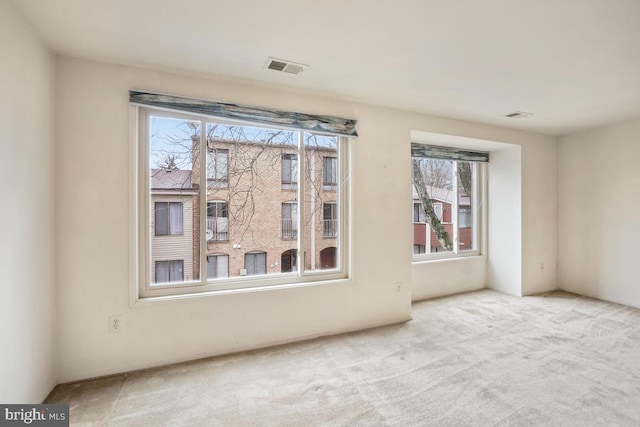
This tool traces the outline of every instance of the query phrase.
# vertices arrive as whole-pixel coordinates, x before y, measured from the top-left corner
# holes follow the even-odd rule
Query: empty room
[[[405,0],[397,2],[345,1],[93,0],[0,0],[0,189],[4,230],[0,245],[0,425],[56,425],[487,426],[631,426],[640,425],[640,289],[635,242],[640,233],[640,0],[478,1]]]

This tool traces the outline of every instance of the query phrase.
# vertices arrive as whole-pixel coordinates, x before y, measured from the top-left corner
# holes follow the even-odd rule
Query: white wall
[[[638,248],[640,237],[640,173],[638,162],[640,155],[640,119],[561,138],[559,146],[559,198],[560,202],[559,221],[560,225],[559,244],[559,284],[561,289],[619,303],[640,307],[640,283],[638,271]]]
[[[40,403],[55,385],[55,350],[54,279],[52,258],[53,244],[53,198],[52,145],[53,61],[49,54],[31,30],[4,0],[0,0],[0,144],[2,151],[0,158],[0,192],[2,199],[0,219],[3,229],[0,245],[0,269],[2,276],[0,287],[0,337],[2,341],[0,353],[0,403]]]
[[[491,152],[488,186],[489,200],[488,211],[488,286],[493,289],[514,295],[522,295],[522,252],[523,240],[521,166],[521,147],[517,146]]]
[[[556,157],[543,149],[556,143],[553,138],[518,131],[298,94],[276,89],[58,57],[56,72],[56,121],[57,270],[59,326],[59,381],[66,381],[163,364],[406,320],[410,317],[412,283],[411,249],[410,130],[415,129],[526,145],[532,154],[549,155],[552,163]],[[353,279],[351,283],[223,294],[128,308],[129,248],[129,141],[128,90],[132,88],[307,112],[358,118],[359,137],[353,145]],[[107,319],[110,314],[124,314],[125,330],[119,334],[107,333]],[[463,282],[455,262],[439,271],[442,278],[457,274],[459,284]],[[529,191],[538,189],[538,180],[528,178],[522,194],[523,204]],[[539,256],[545,245],[531,244],[533,254]],[[554,230],[556,216],[542,219]],[[523,241],[528,244],[534,237],[523,229]],[[544,202],[554,203],[553,187]],[[401,224],[387,234],[389,224]]]
[[[412,267],[412,284],[413,300],[417,300],[479,289],[487,287],[515,295],[527,295],[556,289],[557,221],[557,143],[555,138],[512,130],[448,120],[432,120],[427,123],[412,123],[411,137],[414,142],[429,143],[490,152],[487,192],[488,207],[487,234],[488,246],[483,258],[469,257],[443,262],[415,262]],[[540,269],[542,262],[546,268]]]

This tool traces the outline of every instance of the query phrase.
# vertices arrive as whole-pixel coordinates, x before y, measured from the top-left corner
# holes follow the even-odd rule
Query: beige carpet
[[[345,425],[523,426],[536,425],[563,426],[640,426],[640,310],[559,292],[539,297],[516,298],[491,291],[482,291],[413,304],[413,320],[403,324],[235,355],[213,358],[93,381],[57,386],[47,402],[71,404],[71,425],[272,426]]]

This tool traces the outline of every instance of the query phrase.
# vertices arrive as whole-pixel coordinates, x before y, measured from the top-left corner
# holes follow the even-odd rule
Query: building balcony
[[[206,233],[207,241],[225,241],[229,240],[229,229],[228,218],[218,217],[207,217],[207,231]]]
[[[337,221],[336,219],[332,219],[326,220],[327,219],[323,220],[323,237],[328,238],[333,238],[337,237],[337,232],[338,228]]]
[[[281,222],[282,233],[281,235],[283,239],[293,239],[297,238],[297,221],[292,219],[282,219]]]

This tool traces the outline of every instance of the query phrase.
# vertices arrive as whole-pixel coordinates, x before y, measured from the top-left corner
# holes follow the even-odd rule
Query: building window
[[[433,207],[435,214],[439,221],[443,222],[444,206],[444,204],[440,202],[435,202],[434,200],[433,205]]]
[[[266,258],[267,254],[264,252],[251,252],[245,254],[245,263],[244,267],[246,271],[246,275],[250,276],[255,275],[262,275],[266,274]]]
[[[297,187],[298,174],[297,169],[297,155],[288,153],[286,154],[282,154],[281,161],[281,181],[283,189],[296,189]]]
[[[228,186],[228,175],[229,153],[228,149],[210,148],[208,149],[207,166],[207,178],[209,185],[224,187]]]
[[[483,163],[466,161],[414,157],[412,161],[413,191],[413,251],[416,259],[428,258],[429,254],[437,253],[438,257],[471,254],[478,254],[480,249],[479,242],[479,216],[481,212],[481,184]]]
[[[335,238],[337,235],[337,207],[336,203],[331,202],[323,203],[323,237],[328,238]]]
[[[472,227],[473,223],[472,218],[472,209],[468,208],[464,208],[460,207],[458,212],[459,212],[458,216],[459,228],[468,228]]]
[[[297,202],[286,202],[282,204],[282,208],[281,235],[283,239],[293,239],[297,238],[298,224],[297,206]]]
[[[286,272],[293,272],[297,271],[297,249],[292,249],[286,251],[281,254],[281,272],[285,273]]]
[[[213,255],[207,255],[207,279],[225,278],[229,277],[229,256],[225,254],[217,254]]]
[[[332,269],[336,267],[336,247],[329,247],[324,249],[320,253],[320,257],[321,269]]]
[[[413,222],[416,223],[425,223],[425,215],[424,210],[420,202],[414,202],[413,207]]]
[[[180,202],[155,202],[155,236],[178,235],[183,235],[183,204]]]
[[[190,293],[342,279],[347,277],[348,233],[342,233],[343,219],[348,217],[348,138],[223,120],[139,106],[138,169],[137,209],[140,214],[136,235],[138,251],[138,296],[142,298]],[[155,264],[166,260],[182,260],[182,276],[172,275],[170,283],[162,266],[163,283],[180,286],[157,286]],[[323,190],[323,182],[336,182],[336,190],[329,193]],[[285,183],[296,193],[282,192]],[[260,252],[243,253],[249,248],[259,248]],[[330,163],[332,172],[325,178],[325,170]],[[332,237],[330,250],[326,248],[327,240]],[[267,263],[267,253],[275,257]],[[179,234],[170,240],[164,236]]]
[[[337,157],[323,157],[323,188],[326,190],[335,190],[337,185],[338,179]]]
[[[229,240],[228,202],[207,202],[207,226],[206,237],[207,241],[225,241]]]
[[[184,279],[184,260],[170,260],[168,261],[155,261],[155,283],[159,283],[182,282]]]

